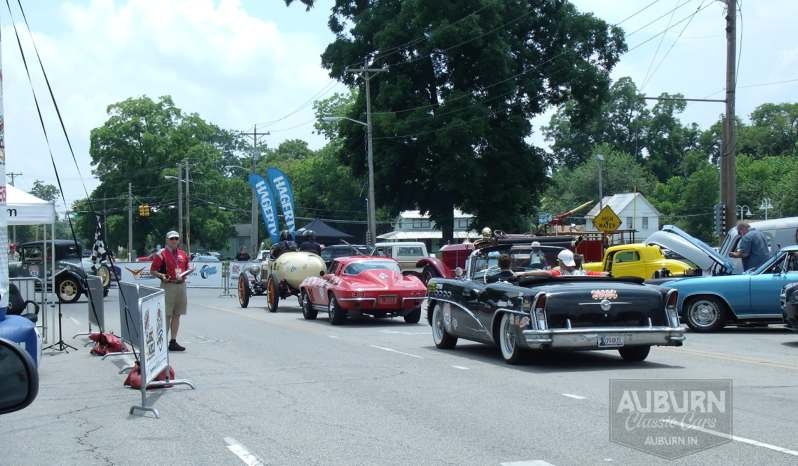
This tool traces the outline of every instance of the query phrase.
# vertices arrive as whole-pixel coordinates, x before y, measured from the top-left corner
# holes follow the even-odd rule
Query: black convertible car
[[[519,364],[531,350],[565,349],[574,350],[618,350],[623,360],[642,361],[648,356],[651,346],[681,346],[685,338],[676,310],[678,291],[644,284],[642,279],[635,277],[606,277],[584,276],[500,278],[497,262],[501,253],[510,255],[514,272],[556,267],[556,256],[562,248],[519,243],[517,238],[509,242],[499,239],[476,245],[466,264],[464,275],[459,278],[433,278],[429,284],[428,319],[432,329],[434,343],[441,349],[453,349],[459,338],[499,346],[505,361],[511,364]]]

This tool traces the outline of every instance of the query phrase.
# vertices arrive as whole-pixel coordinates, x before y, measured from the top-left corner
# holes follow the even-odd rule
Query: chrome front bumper
[[[599,335],[614,336],[623,336],[624,346],[681,346],[684,339],[684,328],[662,327],[608,327],[606,328],[569,329],[527,330],[522,330],[522,344],[525,343],[528,348],[533,349],[559,348],[564,349],[616,349],[621,347],[598,347]]]

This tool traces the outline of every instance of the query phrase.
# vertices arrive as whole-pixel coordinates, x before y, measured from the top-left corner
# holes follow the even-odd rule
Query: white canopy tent
[[[7,189],[7,201],[8,225],[37,225],[54,224],[55,220],[55,207],[54,203],[43,200],[16,188],[8,184]]]
[[[54,236],[54,230],[56,217],[54,202],[45,201],[18,189],[11,185],[6,185],[7,201],[6,205],[8,226],[21,225],[51,225],[51,241]],[[41,327],[44,343],[48,342],[47,327],[47,303],[44,302],[41,311],[42,323]],[[54,270],[55,258],[51,254],[51,263],[43,262],[42,277],[47,277],[47,270]],[[50,285],[51,289],[55,290],[54,278],[51,274],[50,280],[54,281]],[[47,294],[44,292],[45,302]]]

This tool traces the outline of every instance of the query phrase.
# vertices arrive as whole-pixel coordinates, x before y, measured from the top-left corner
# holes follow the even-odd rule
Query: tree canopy
[[[322,54],[322,63],[332,77],[360,91],[347,117],[366,122],[366,97],[361,74],[348,71],[366,62],[369,68],[387,70],[370,78],[373,119],[376,203],[395,215],[414,206],[428,213],[442,230],[444,239],[452,239],[454,207],[475,213],[475,223],[513,231],[523,228],[525,218],[534,213],[540,193],[546,183],[544,152],[526,141],[532,130],[529,119],[553,106],[572,101],[574,121],[585,122],[597,113],[608,94],[610,71],[626,48],[621,31],[590,14],[579,13],[571,3],[534,0],[516,2],[391,0],[379,3],[340,0],[333,6],[329,24],[337,39]],[[367,170],[364,154],[364,128],[347,120],[336,123],[344,144],[338,156],[360,178]],[[313,0],[302,0],[310,8]]]

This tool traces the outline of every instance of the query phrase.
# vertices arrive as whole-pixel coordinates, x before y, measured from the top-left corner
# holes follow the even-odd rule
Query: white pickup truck
[[[420,275],[424,267],[417,267],[419,260],[429,257],[425,243],[421,242],[386,242],[384,243],[376,243],[370,255],[374,256],[389,257],[394,259],[398,262],[403,274],[412,273]]]

